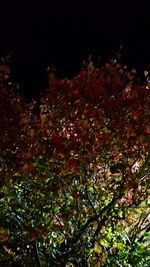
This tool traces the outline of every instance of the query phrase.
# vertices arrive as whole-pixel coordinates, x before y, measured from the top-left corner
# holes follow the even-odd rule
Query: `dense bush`
[[[0,203],[0,266],[53,266],[69,267],[78,266],[84,267],[103,266],[129,266],[150,266],[150,146],[150,90],[148,79],[143,83],[138,80],[135,70],[129,72],[126,67],[112,60],[102,67],[96,68],[90,61],[73,80],[57,79],[49,72],[49,86],[41,97],[40,104],[34,102],[27,104],[23,98],[15,92],[15,86],[8,82],[10,69],[3,58],[0,69],[0,90],[1,94],[0,103]]]

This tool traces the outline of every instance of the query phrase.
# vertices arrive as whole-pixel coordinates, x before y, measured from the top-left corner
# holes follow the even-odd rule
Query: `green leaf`
[[[150,236],[150,232],[146,232],[145,231],[144,236]]]

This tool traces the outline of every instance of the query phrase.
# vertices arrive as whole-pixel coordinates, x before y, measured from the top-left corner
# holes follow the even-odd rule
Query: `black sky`
[[[101,56],[101,60],[107,60],[108,57],[115,55],[120,45],[124,45],[123,56],[124,61],[132,67],[142,70],[147,67],[150,62],[150,16],[149,1],[137,1],[131,0],[121,1],[79,0],[57,0],[53,1],[43,0],[4,0],[0,5],[0,31],[1,35],[0,42],[0,54],[4,56],[7,52],[12,51],[12,60],[13,76],[21,85],[21,89],[24,94],[29,97],[36,97],[42,89],[45,82],[46,65],[54,65],[58,70],[59,75],[63,77],[70,77],[76,74],[80,70],[81,62],[91,54],[96,57]]]

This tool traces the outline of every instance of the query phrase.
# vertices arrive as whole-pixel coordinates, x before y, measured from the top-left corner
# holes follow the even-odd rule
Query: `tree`
[[[95,266],[148,266],[150,259],[149,245],[150,223],[149,153],[150,135],[149,121],[150,117],[150,97],[148,80],[144,82],[139,81],[134,70],[129,72],[126,68],[113,60],[99,68],[94,67],[91,61],[80,72],[73,80],[63,80],[55,78],[49,80],[48,88],[42,95],[38,113],[34,111],[36,103],[26,104],[23,98],[12,94],[2,85],[4,96],[1,104],[3,128],[1,129],[3,138],[1,142],[1,196],[0,205],[2,222],[0,230],[1,242],[1,262],[7,266],[13,262],[20,263],[24,266]]]

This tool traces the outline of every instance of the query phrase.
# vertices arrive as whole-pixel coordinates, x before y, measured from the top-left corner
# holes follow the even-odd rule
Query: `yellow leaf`
[[[98,224],[96,220],[93,224],[94,231],[95,230],[96,230],[98,226]]]
[[[64,240],[64,237],[63,236],[59,236],[58,238],[58,242],[61,244]]]
[[[97,243],[96,242],[94,249],[93,249],[96,253],[100,253],[101,252],[101,248],[99,247]]]
[[[46,119],[46,114],[42,114],[40,115],[42,124],[44,124],[44,123]]]
[[[108,244],[106,240],[104,239],[100,239],[99,242],[102,246],[107,246]]]
[[[65,264],[65,267],[74,267],[74,264],[70,263],[69,262],[66,266]]]

